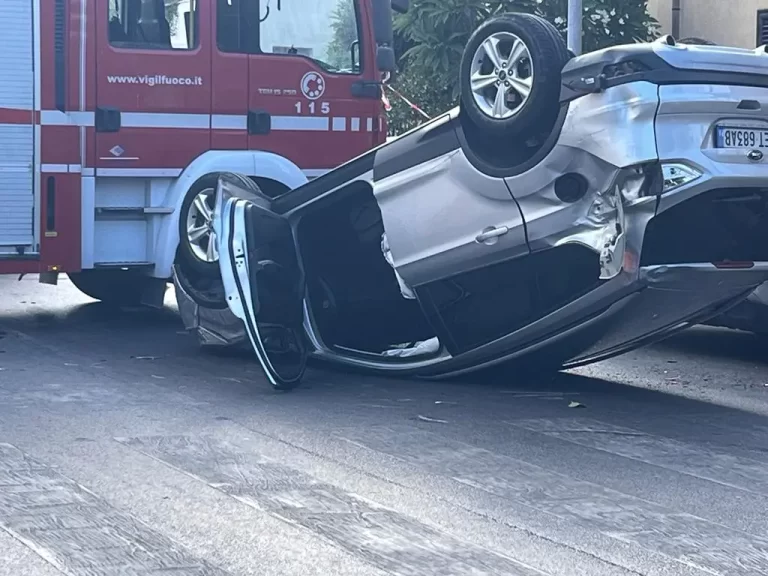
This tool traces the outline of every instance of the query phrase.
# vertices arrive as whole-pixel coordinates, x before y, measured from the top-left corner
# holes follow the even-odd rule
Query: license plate
[[[748,148],[753,149],[764,148],[768,148],[768,129],[746,128],[718,126],[716,134],[716,147],[721,148]]]

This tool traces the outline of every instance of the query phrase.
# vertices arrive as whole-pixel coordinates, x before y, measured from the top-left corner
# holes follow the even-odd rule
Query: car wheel
[[[176,279],[186,293],[200,306],[211,309],[222,310],[228,307],[226,300],[218,262],[219,257],[218,250],[211,249],[211,242],[217,241],[212,227],[213,213],[215,206],[215,192],[220,176],[225,174],[228,179],[237,183],[249,193],[257,197],[266,198],[260,186],[252,179],[241,174],[228,172],[208,175],[202,178],[190,189],[184,202],[180,216],[180,261],[175,264]],[[203,226],[206,233],[201,235]]]
[[[209,277],[217,276],[219,272],[218,257],[215,234],[213,230],[213,212],[215,205],[215,192],[218,181],[218,174],[209,174],[199,179],[188,191],[183,202],[179,216],[179,255],[188,269],[192,272]]]
[[[137,306],[141,304],[142,294],[149,278],[128,270],[113,270],[86,270],[76,273],[68,273],[69,277],[74,286],[83,293],[92,298],[113,306]]]
[[[536,127],[553,125],[558,114],[562,70],[569,57],[565,42],[555,27],[544,19],[532,15],[512,13],[501,15],[486,22],[473,33],[463,53],[460,72],[460,86],[462,111],[475,128],[485,135],[506,137],[517,135]]]

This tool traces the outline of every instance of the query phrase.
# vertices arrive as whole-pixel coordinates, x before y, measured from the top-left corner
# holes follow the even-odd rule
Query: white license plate
[[[716,147],[721,148],[743,148],[756,149],[763,148],[768,149],[768,129],[745,128],[722,126],[718,126],[716,133]]]

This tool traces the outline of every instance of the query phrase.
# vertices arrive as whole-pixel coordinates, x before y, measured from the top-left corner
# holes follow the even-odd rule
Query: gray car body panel
[[[553,146],[539,163],[520,174],[488,175],[465,152],[457,109],[365,154],[274,201],[274,208],[296,226],[305,210],[356,180],[370,185],[380,207],[394,265],[400,276],[413,287],[510,259],[524,257],[569,243],[587,247],[600,255],[602,285],[503,337],[453,357],[444,350],[435,357],[391,362],[370,354],[351,354],[325,345],[314,321],[310,303],[305,301],[305,328],[315,356],[334,363],[428,377],[456,374],[500,363],[599,326],[602,335],[586,350],[571,359],[567,365],[578,365],[606,358],[654,341],[709,318],[739,301],[768,279],[768,263],[759,262],[747,269],[721,269],[710,263],[691,262],[662,266],[639,266],[647,224],[662,212],[710,190],[739,186],[760,186],[765,180],[765,165],[747,161],[744,151],[714,149],[712,135],[716,123],[738,121],[747,126],[762,126],[768,119],[768,90],[745,82],[733,85],[670,82],[665,84],[648,77],[632,82],[622,82],[598,91],[582,91],[568,103]],[[763,53],[715,47],[673,47],[658,43],[611,49],[575,59],[564,70],[564,83],[609,63],[643,56],[661,61],[663,66],[696,71],[714,69],[725,74],[751,75],[768,61]],[[625,199],[618,178],[629,167],[654,161],[687,163],[703,173],[697,180],[659,196]],[[581,173],[589,183],[588,193],[577,202],[563,202],[554,195],[554,180],[571,170]],[[217,315],[221,327],[203,326],[209,340],[243,341],[221,313]],[[493,243],[477,242],[477,235],[493,227],[508,229]],[[179,306],[199,317],[185,324],[198,327],[205,323],[192,306]],[[745,100],[760,102],[760,111],[739,108]],[[176,284],[179,299],[190,299]]]

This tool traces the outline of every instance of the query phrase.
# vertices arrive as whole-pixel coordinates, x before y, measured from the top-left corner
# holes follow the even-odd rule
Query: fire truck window
[[[198,16],[198,8],[199,0],[109,0],[108,25],[109,40],[112,45],[123,48],[155,50],[159,49],[174,50],[191,50],[197,48],[199,27]]]
[[[217,44],[220,50],[224,52],[245,53],[252,53],[247,44],[249,38],[256,37],[258,30],[257,0],[216,0]],[[250,27],[250,22],[254,22],[256,26]]]
[[[220,50],[229,52],[277,54],[309,58],[329,72],[358,74],[361,70],[359,22],[356,0],[314,0],[310,2],[295,0],[217,0],[217,42]]]
[[[359,28],[355,0],[316,0],[312,2],[282,1],[279,6],[277,0],[260,0],[260,22],[259,40],[261,52],[279,54],[298,55],[310,58],[328,71],[336,73],[360,73]]]

